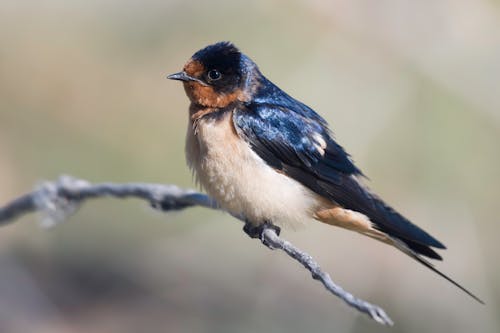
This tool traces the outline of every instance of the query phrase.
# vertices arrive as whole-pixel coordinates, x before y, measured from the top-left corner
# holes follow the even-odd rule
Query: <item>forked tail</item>
[[[480,298],[455,281],[451,278],[437,269],[428,261],[411,249],[401,240],[391,237],[394,246],[412,258],[428,268],[442,277],[457,287],[478,302],[482,304],[486,304]]]

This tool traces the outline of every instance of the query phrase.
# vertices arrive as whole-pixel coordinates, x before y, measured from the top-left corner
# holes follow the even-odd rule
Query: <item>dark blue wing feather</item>
[[[266,104],[253,104],[246,105],[246,110],[239,111],[235,116],[235,123],[242,129],[246,136],[256,139],[262,147],[254,146],[258,150],[267,149],[266,154],[276,155],[277,160],[272,164],[283,163],[295,166],[311,168],[319,175],[336,178],[338,172],[356,175],[361,175],[361,171],[355,166],[343,148],[332,139],[326,127],[315,121],[292,112],[284,107]],[[322,144],[317,140],[317,136],[321,138],[327,146],[321,150],[317,148]]]
[[[256,100],[241,107],[232,115],[235,127],[240,136],[248,142],[256,153],[271,166],[298,181],[315,192],[330,199],[345,208],[360,212],[368,216],[377,229],[402,240],[415,252],[436,259],[441,257],[428,246],[445,248],[443,244],[409,221],[367,190],[354,176],[361,175],[361,171],[356,167],[342,147],[335,142],[331,136],[325,121],[311,109],[285,94],[272,93],[272,104],[269,99]],[[322,138],[326,147],[319,148],[318,136]]]

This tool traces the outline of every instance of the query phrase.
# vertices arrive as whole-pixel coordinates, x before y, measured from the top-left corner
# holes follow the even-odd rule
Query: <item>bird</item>
[[[392,246],[414,259],[450,282],[480,303],[484,303],[480,298],[437,269],[429,259],[443,260],[434,249],[446,249],[445,245],[392,208],[363,183],[365,176],[342,146],[336,142],[326,120],[311,108],[289,95],[265,77],[253,61],[231,42],[219,42],[207,46],[193,54],[180,72],[169,75],[169,79],[182,81],[185,92],[190,101],[185,153],[188,166],[193,172],[195,179],[222,209],[245,219],[244,231],[252,237],[258,237],[263,227],[272,227],[279,233],[282,227],[291,227],[313,220],[354,231]]]

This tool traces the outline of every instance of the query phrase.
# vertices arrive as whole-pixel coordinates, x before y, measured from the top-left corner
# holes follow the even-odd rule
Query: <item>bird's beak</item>
[[[186,82],[193,81],[193,82],[197,82],[204,86],[207,86],[207,84],[199,79],[198,79],[187,74],[186,72],[182,71],[181,72],[175,73],[167,76],[168,79],[174,80],[178,80]]]
[[[172,80],[189,81],[196,81],[196,79],[188,75],[183,71],[176,73],[167,76],[167,78]]]

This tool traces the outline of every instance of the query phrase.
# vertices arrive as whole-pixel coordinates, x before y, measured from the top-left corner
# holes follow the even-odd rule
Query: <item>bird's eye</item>
[[[222,76],[222,75],[218,70],[214,69],[212,70],[210,70],[207,74],[207,76],[210,81],[214,81],[219,80]]]

